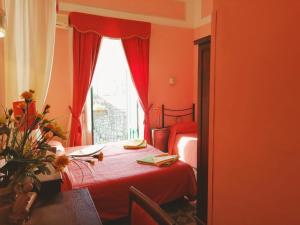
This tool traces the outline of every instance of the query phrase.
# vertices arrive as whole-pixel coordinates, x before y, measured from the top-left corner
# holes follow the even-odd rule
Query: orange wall
[[[158,25],[152,25],[152,31],[150,43],[150,67],[149,72],[150,76],[149,83],[149,102],[154,104],[154,107],[159,107],[164,104],[168,107],[186,107],[191,106],[193,99],[193,29],[177,28]],[[176,82],[174,86],[169,86],[169,79],[171,76],[176,78]]]
[[[299,208],[300,196],[300,181],[299,177],[300,165],[299,119],[300,111],[300,75],[299,59],[300,51],[300,35],[299,26],[300,4],[296,1],[288,1],[271,4],[267,1],[254,0],[250,1],[241,1],[215,0],[214,5],[217,15],[215,43],[213,65],[215,71],[212,75],[214,94],[212,101],[214,109],[211,114],[215,122],[211,123],[212,134],[210,142],[210,152],[213,152],[213,207],[211,225],[279,225],[283,224],[292,225],[300,224]]]
[[[56,29],[56,34],[54,54],[54,58],[52,70],[52,75],[51,80],[49,85],[48,94],[46,99],[46,103],[51,105],[50,113],[49,118],[55,118],[58,123],[66,130],[67,130],[70,117],[68,106],[72,104],[72,82],[73,78],[72,73],[72,48],[70,40],[72,34],[67,30],[60,29]]]
[[[194,39],[196,40],[203,37],[207,36],[211,34],[211,25],[210,23],[205,25],[204,25],[195,29],[194,30]]]
[[[202,0],[202,5],[201,14],[202,18],[206,17],[210,15],[211,15],[213,7],[213,0]]]

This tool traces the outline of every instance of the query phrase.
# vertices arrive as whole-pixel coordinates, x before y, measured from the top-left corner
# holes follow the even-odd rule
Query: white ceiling
[[[210,23],[210,16],[208,17],[202,18],[201,11],[201,5],[202,0],[173,0],[176,1],[186,2],[186,18],[183,20],[174,19],[162,17],[132,13],[118,11],[100,8],[88,6],[79,5],[79,4],[68,3],[61,1],[59,6],[60,10],[69,12],[74,11],[92,14],[106,16],[112,16],[117,18],[139,20],[149,22],[156,24],[166,25],[179,27],[194,28],[200,27],[200,26],[205,24]]]

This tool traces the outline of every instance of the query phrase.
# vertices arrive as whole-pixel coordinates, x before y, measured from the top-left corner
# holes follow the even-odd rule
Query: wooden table
[[[102,225],[101,221],[98,214],[90,195],[87,189],[79,189],[66,192],[61,192],[51,196],[41,198],[37,200],[32,209],[30,218],[25,225]]]

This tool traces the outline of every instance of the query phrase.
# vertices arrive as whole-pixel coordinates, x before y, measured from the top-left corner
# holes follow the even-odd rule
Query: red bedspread
[[[132,185],[139,189],[155,201],[159,203],[165,203],[187,195],[190,198],[194,198],[196,194],[196,183],[194,174],[191,167],[186,163],[179,161],[168,167],[159,167],[139,164],[135,161],[151,154],[160,154],[162,152],[149,145],[146,149],[132,150],[124,150],[120,143],[113,143],[105,146],[102,151],[104,154],[104,161],[98,162],[93,166],[87,167],[81,164],[80,169],[76,165],[72,164],[68,166],[68,175],[71,186],[68,186],[68,182],[64,182],[63,189],[78,188],[87,187],[90,192],[100,216],[105,221],[120,218],[128,215],[128,188]],[[67,153],[84,147],[84,146],[66,149]],[[88,147],[97,149],[97,146],[85,146]]]

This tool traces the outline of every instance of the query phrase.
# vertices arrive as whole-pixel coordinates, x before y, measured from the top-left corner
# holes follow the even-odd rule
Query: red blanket
[[[168,144],[168,153],[171,154],[176,154],[178,153],[174,152],[174,146],[176,138],[176,134],[185,133],[196,133],[197,131],[197,123],[193,122],[182,122],[171,126],[170,129],[169,139]]]
[[[68,182],[64,182],[63,189],[78,188],[87,187],[90,192],[100,216],[103,221],[111,220],[127,216],[128,210],[128,188],[132,185],[139,189],[159,204],[169,202],[178,198],[185,196],[193,199],[196,194],[196,181],[191,167],[186,163],[179,161],[168,167],[159,167],[139,164],[135,161],[151,154],[161,154],[162,152],[149,145],[146,149],[132,150],[124,150],[120,143],[106,145],[102,151],[104,154],[104,160],[98,162],[93,166],[88,166],[81,165],[79,169],[73,162],[68,167],[68,171],[69,187]],[[66,149],[66,151],[73,151],[80,148],[86,148],[84,147],[78,147]]]

